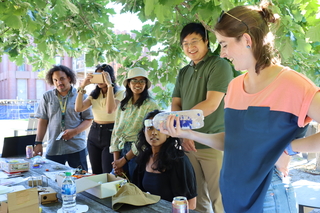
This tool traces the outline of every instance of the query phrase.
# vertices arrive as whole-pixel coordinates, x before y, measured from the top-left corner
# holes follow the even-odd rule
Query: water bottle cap
[[[144,123],[145,127],[149,127],[153,126],[153,122],[152,119],[148,119],[144,120]]]
[[[71,176],[71,172],[65,172],[65,176]]]

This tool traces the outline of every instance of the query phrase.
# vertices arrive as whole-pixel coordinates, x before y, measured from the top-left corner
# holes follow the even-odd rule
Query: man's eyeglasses
[[[131,79],[130,82],[134,84],[138,84],[136,83],[142,84],[146,84],[146,80],[144,79],[139,80],[135,79]]]
[[[199,40],[193,40],[192,42],[188,43],[186,43],[186,42],[182,44],[182,47],[186,49],[190,46],[192,47],[197,45],[202,39],[197,39]]]
[[[219,17],[218,19],[218,23],[220,23],[225,14],[226,14],[242,23],[246,26],[247,30],[247,32],[249,32],[249,28],[247,24],[245,22],[238,18],[234,16],[227,12],[223,11],[222,12]]]

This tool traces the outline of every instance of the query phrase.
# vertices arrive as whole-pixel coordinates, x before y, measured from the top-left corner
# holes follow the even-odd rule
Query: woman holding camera
[[[88,75],[86,79],[83,81],[78,89],[78,94],[75,106],[75,111],[82,112],[92,106],[93,116],[94,114],[94,120],[90,129],[87,142],[87,148],[89,153],[89,157],[92,168],[92,173],[95,174],[107,173],[111,172],[112,168],[113,155],[109,153],[110,141],[115,119],[115,112],[119,104],[123,97],[123,90],[120,90],[120,87],[116,85],[114,71],[110,65],[104,64],[96,66],[95,73],[102,73],[102,79],[98,80],[95,88],[87,99],[83,100],[82,95],[87,92],[83,89],[88,85],[92,83],[93,75]]]

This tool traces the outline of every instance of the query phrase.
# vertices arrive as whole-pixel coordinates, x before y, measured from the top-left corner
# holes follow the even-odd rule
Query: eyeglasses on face
[[[186,42],[182,43],[182,47],[185,49],[189,48],[189,46],[193,47],[197,45],[198,45],[198,44],[202,39],[201,38],[197,40],[193,40],[192,42],[188,43]]]
[[[144,79],[139,80],[135,79],[131,79],[130,82],[133,84],[138,84],[136,83],[142,84],[146,84],[146,80]]]
[[[225,14],[226,14],[233,18],[242,23],[246,26],[247,30],[247,32],[249,32],[249,28],[247,24],[245,22],[238,18],[234,16],[227,12],[223,11],[222,11],[218,19],[218,23],[220,23]]]

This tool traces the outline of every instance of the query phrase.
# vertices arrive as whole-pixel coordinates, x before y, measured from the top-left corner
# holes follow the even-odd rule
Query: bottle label
[[[65,195],[71,195],[76,194],[76,189],[75,185],[70,184],[66,184],[62,186],[61,193]]]

